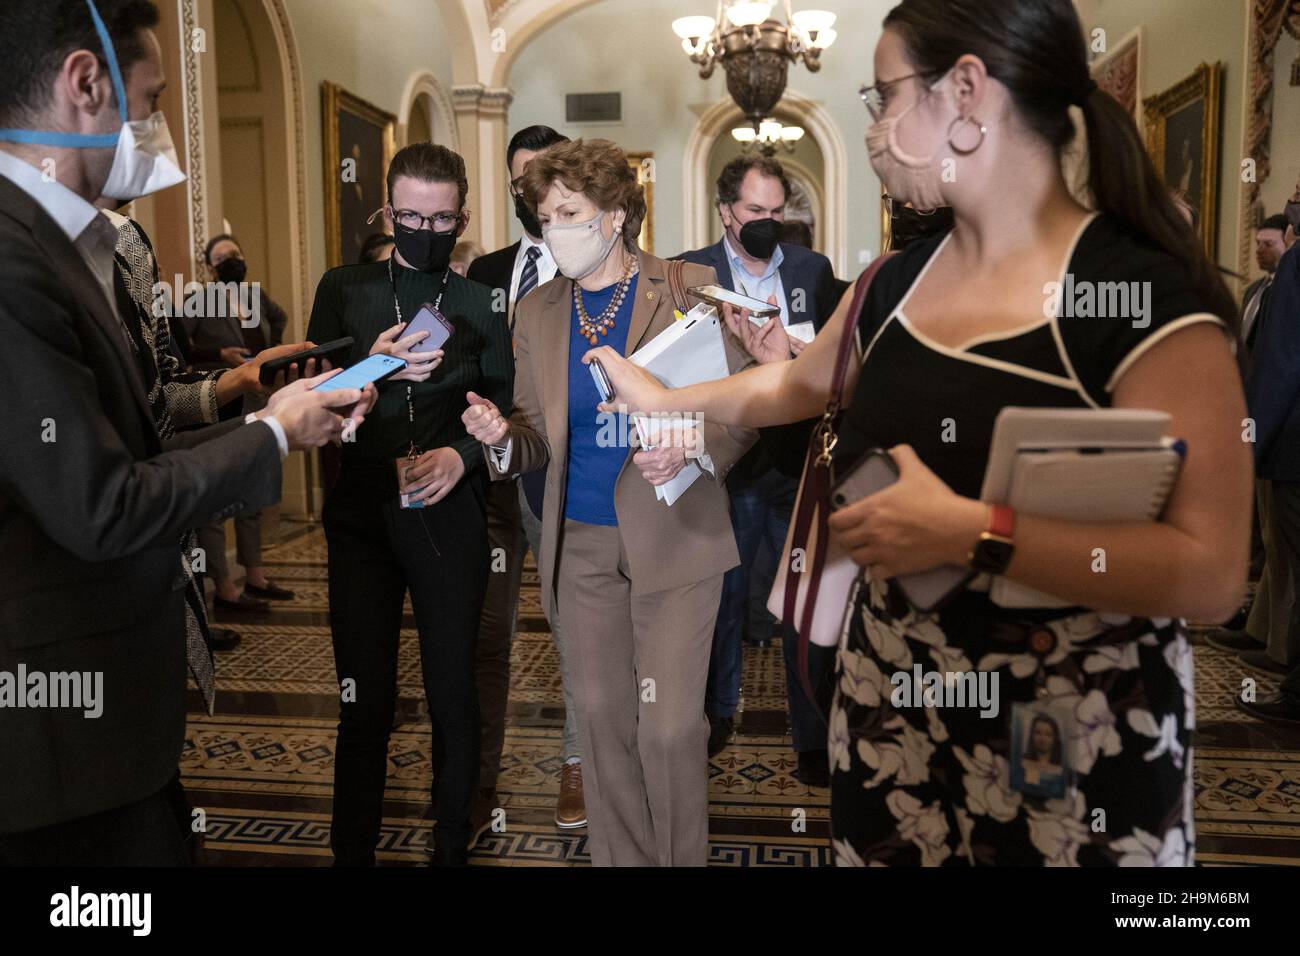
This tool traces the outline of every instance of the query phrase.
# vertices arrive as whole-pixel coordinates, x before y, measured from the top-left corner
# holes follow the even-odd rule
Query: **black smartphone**
[[[596,387],[602,402],[607,403],[614,399],[615,393],[606,373],[598,359],[593,359],[589,366]]]
[[[405,326],[397,337],[399,340],[419,331],[426,331],[430,333],[424,340],[412,347],[411,353],[426,353],[441,349],[455,332],[454,326],[431,303],[424,303],[413,319]]]
[[[279,373],[288,369],[290,365],[298,363],[300,373],[309,359],[315,358],[319,360],[337,358],[353,346],[354,340],[350,337],[344,337],[334,341],[266,362],[259,368],[259,381],[266,386],[271,386]]]
[[[897,482],[899,477],[897,465],[887,451],[878,448],[871,450],[851,466],[843,476],[837,476],[830,494],[831,510],[840,510],[884,489]],[[897,576],[893,581],[914,609],[922,613],[930,613],[940,608],[959,592],[975,575],[970,569],[955,565],[942,565],[928,570]]]

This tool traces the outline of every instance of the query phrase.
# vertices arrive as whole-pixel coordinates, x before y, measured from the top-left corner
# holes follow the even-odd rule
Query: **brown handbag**
[[[844,405],[849,397],[844,394],[849,363],[856,340],[856,326],[870,286],[885,263],[897,253],[880,255],[860,276],[844,324],[827,406],[820,421],[813,430],[782,564],[769,599],[769,610],[780,617],[785,625],[798,633],[797,657],[799,676],[810,701],[817,702],[808,672],[809,644],[816,628],[820,639],[815,642],[826,647],[837,642],[857,572],[855,568],[845,568],[843,559],[836,562],[834,586],[825,588],[828,555],[830,551],[828,521],[830,513],[829,495],[832,454],[838,440],[837,430]],[[797,549],[806,566],[798,572],[791,565]]]

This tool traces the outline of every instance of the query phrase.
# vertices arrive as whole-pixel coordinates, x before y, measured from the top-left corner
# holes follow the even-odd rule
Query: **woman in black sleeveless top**
[[[836,861],[844,865],[1127,864],[1186,865],[1192,863],[1192,658],[1180,618],[1223,619],[1239,604],[1246,578],[1251,479],[1241,388],[1226,327],[1236,305],[1159,183],[1129,115],[1090,81],[1081,26],[1070,0],[904,0],[887,18],[875,60],[877,84],[863,93],[876,121],[867,137],[872,163],[892,197],[919,207],[953,206],[954,230],[911,247],[881,268],[854,323],[863,359],[835,454],[841,468],[871,448],[889,448],[901,472],[897,484],[833,515],[831,532],[865,570],[839,648],[829,731]],[[978,501],[996,416],[1007,407],[1157,409],[1171,414],[1171,433],[1187,442],[1183,469],[1159,523],[1083,523],[1012,513]],[[609,350],[595,350],[623,403],[634,409],[699,412],[725,424],[764,426],[807,418],[823,408],[851,295],[798,359],[760,366],[722,381],[669,392]],[[1007,581],[1063,598],[1071,607],[1033,610],[994,605],[985,574],[934,614],[914,612],[889,583],[896,575],[966,562],[987,530],[1012,538],[1014,548],[992,558]],[[895,694],[915,673],[972,676],[992,689],[985,706],[919,705]],[[1088,195],[1070,193],[1060,157],[1076,136],[1071,109],[1087,126]],[[739,335],[749,333],[746,317],[728,316]]]

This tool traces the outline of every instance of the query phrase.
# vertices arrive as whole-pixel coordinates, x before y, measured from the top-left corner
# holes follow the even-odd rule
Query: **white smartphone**
[[[837,477],[830,496],[832,510],[839,510],[894,484],[898,479],[898,468],[887,450],[874,449],[867,453],[841,478]],[[938,609],[963,588],[975,575],[970,570],[956,565],[943,565],[932,569],[899,576],[893,579],[910,604],[920,613],[928,613]]]
[[[780,314],[780,307],[764,301],[736,293],[717,285],[705,285],[688,289],[689,294],[716,307],[721,314],[722,305],[727,304],[737,308],[749,310],[751,319],[760,318],[765,320]]]

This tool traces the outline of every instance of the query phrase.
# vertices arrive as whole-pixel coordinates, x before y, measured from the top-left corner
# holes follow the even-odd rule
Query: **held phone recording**
[[[314,391],[333,391],[351,388],[363,389],[366,385],[379,383],[405,368],[406,362],[385,354],[374,354],[314,387]]]
[[[441,349],[455,332],[454,326],[438,310],[432,303],[424,303],[410,322],[403,328],[397,338],[401,339],[421,331],[426,331],[430,333],[424,340],[412,347],[410,351],[414,353],[426,353]]]
[[[891,455],[883,449],[871,449],[843,476],[837,478],[830,494],[831,510],[839,511],[896,483],[899,477],[898,468]],[[961,590],[975,576],[969,569],[953,565],[944,565],[933,569],[899,576],[892,580],[917,612],[928,613],[938,609]]]
[[[271,386],[279,373],[288,369],[290,365],[297,363],[301,374],[307,361],[314,358],[320,360],[339,358],[353,346],[354,342],[351,337],[344,337],[334,341],[266,362],[259,368],[259,380],[263,385]]]
[[[589,369],[602,402],[607,403],[613,400],[615,396],[614,390],[602,365],[596,358],[589,365]]]
[[[748,309],[752,321],[761,326],[767,319],[780,314],[780,307],[767,302],[733,292],[717,285],[706,285],[689,288],[689,294],[715,307],[721,313],[723,304],[727,304],[739,309]]]

